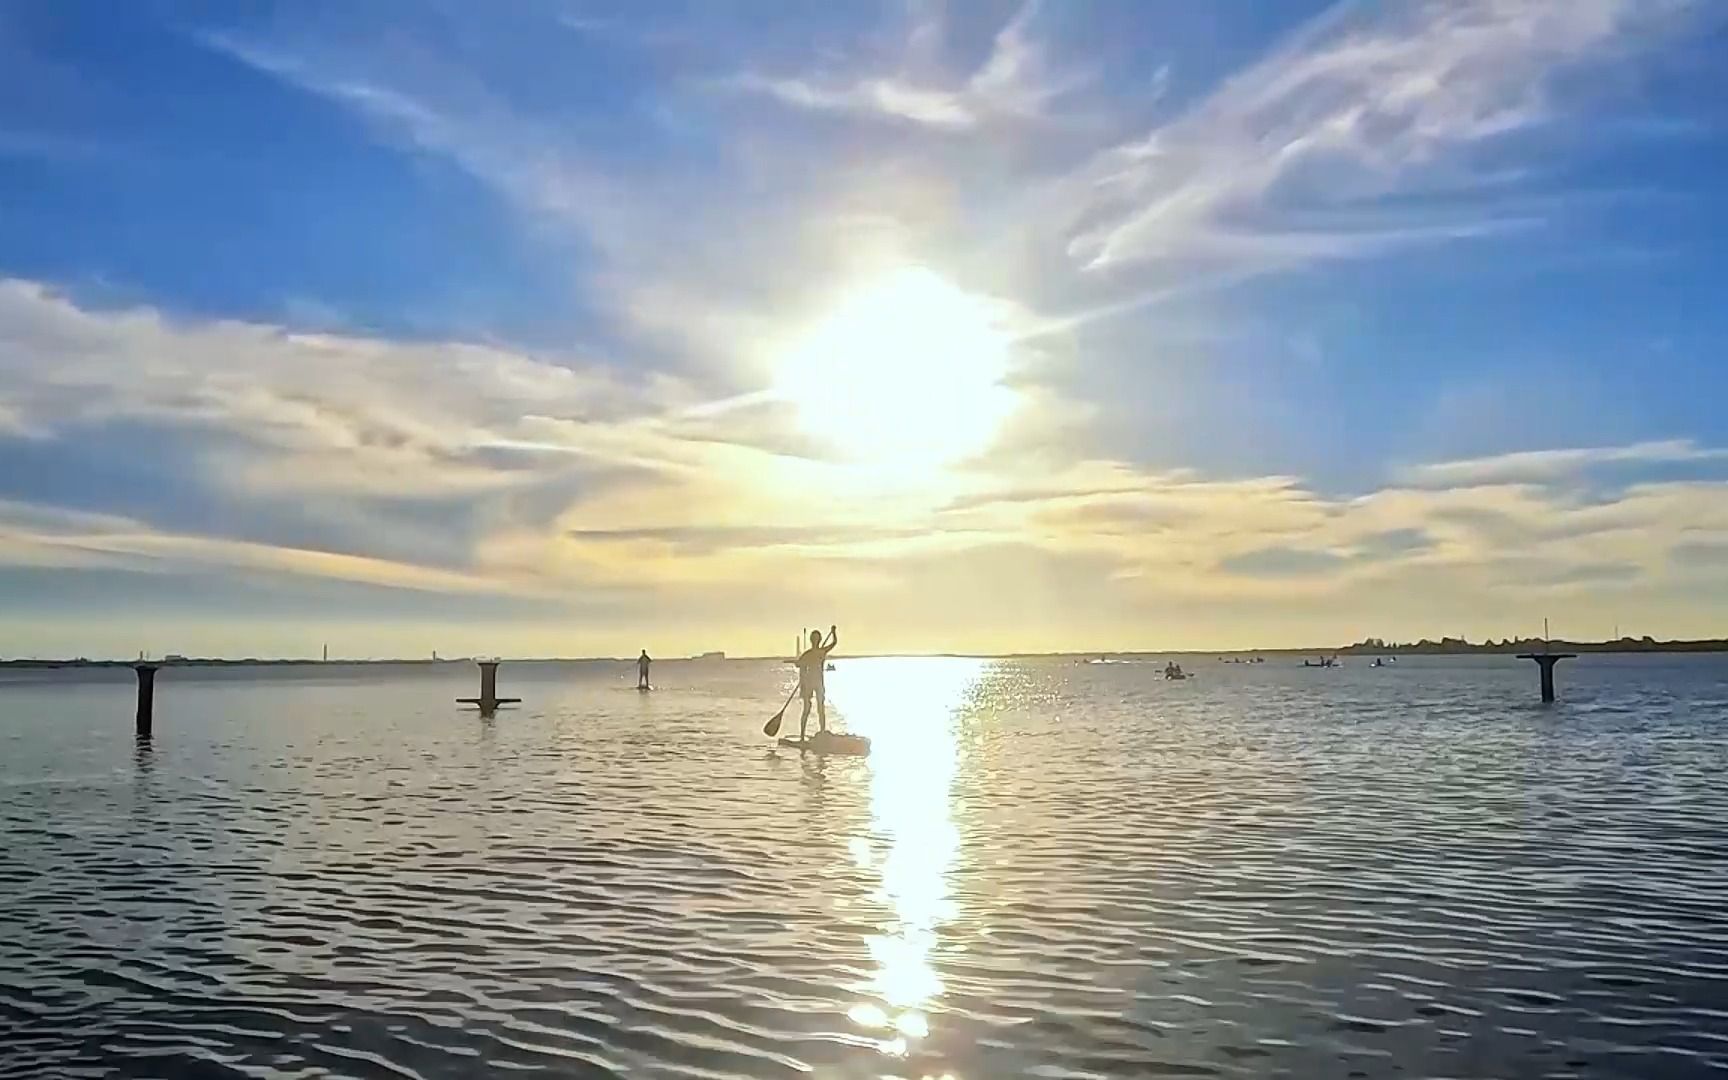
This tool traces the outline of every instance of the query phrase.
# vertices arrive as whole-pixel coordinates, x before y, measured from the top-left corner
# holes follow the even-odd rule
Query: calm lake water
[[[208,1077],[690,1076],[695,1077],[1723,1077],[1728,1065],[1728,658],[1586,657],[1560,666],[1561,704],[1538,707],[1534,665],[1509,659],[1421,660],[1327,671],[1185,659],[1197,679],[1167,683],[1156,664],[893,659],[839,660],[829,693],[843,724],[876,740],[869,760],[804,758],[768,745],[759,728],[784,695],[791,669],[771,662],[656,663],[657,693],[637,695],[631,664],[504,665],[499,689],[527,701],[489,721],[452,705],[478,685],[472,667],[169,670],[158,678],[155,744],[133,746],[131,672],[0,675],[0,1076]]]

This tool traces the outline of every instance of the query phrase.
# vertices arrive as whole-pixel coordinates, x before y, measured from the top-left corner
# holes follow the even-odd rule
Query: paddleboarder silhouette
[[[810,631],[810,647],[799,656],[797,663],[799,674],[799,691],[802,701],[802,713],[800,719],[800,742],[805,740],[813,699],[817,710],[820,733],[827,733],[824,677],[828,656],[837,644],[837,627],[831,626],[826,644],[819,630]]]

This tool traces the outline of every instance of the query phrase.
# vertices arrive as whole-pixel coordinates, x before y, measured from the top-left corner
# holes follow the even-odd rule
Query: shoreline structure
[[[979,659],[1144,658],[1175,656],[1411,656],[1517,655],[1521,653],[1557,651],[1576,653],[1634,654],[1667,653],[1728,653],[1728,638],[1659,641],[1648,636],[1593,642],[1535,638],[1495,640],[1474,643],[1454,637],[1400,644],[1372,638],[1346,646],[1215,650],[1195,649],[979,654],[957,653],[897,653],[856,655],[970,657]],[[205,658],[176,656],[148,661],[158,667],[438,666],[473,663],[480,658],[468,657],[321,660],[314,658]],[[0,659],[0,669],[133,668],[139,659]],[[630,657],[495,657],[511,664],[558,663],[625,663]],[[682,659],[686,662],[716,662],[719,658],[711,654]],[[782,657],[731,657],[742,660],[778,660]]]

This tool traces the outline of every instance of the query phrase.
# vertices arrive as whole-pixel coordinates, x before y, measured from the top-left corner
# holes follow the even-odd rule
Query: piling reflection
[[[850,1010],[852,1021],[882,1034],[882,1049],[889,1054],[904,1055],[930,1032],[928,1012],[944,990],[935,960],[940,926],[955,916],[947,879],[959,847],[951,805],[951,789],[958,759],[957,712],[983,671],[984,661],[944,658],[848,660],[830,678],[832,696],[844,711],[848,727],[871,738],[871,834],[853,839],[849,851],[860,868],[875,867],[881,876],[881,899],[891,909],[892,919],[868,943],[874,965],[868,999]]]

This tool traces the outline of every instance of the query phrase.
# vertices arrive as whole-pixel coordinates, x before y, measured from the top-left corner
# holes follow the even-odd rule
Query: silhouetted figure
[[[638,685],[639,690],[650,690],[649,676],[652,659],[644,648],[637,662],[639,678]]]
[[[826,733],[825,696],[824,675],[828,656],[837,644],[837,629],[831,625],[828,641],[824,644],[820,631],[810,631],[810,647],[798,657],[799,681],[799,691],[802,702],[802,713],[800,719],[800,741],[805,741],[813,698],[817,708],[820,732]]]

